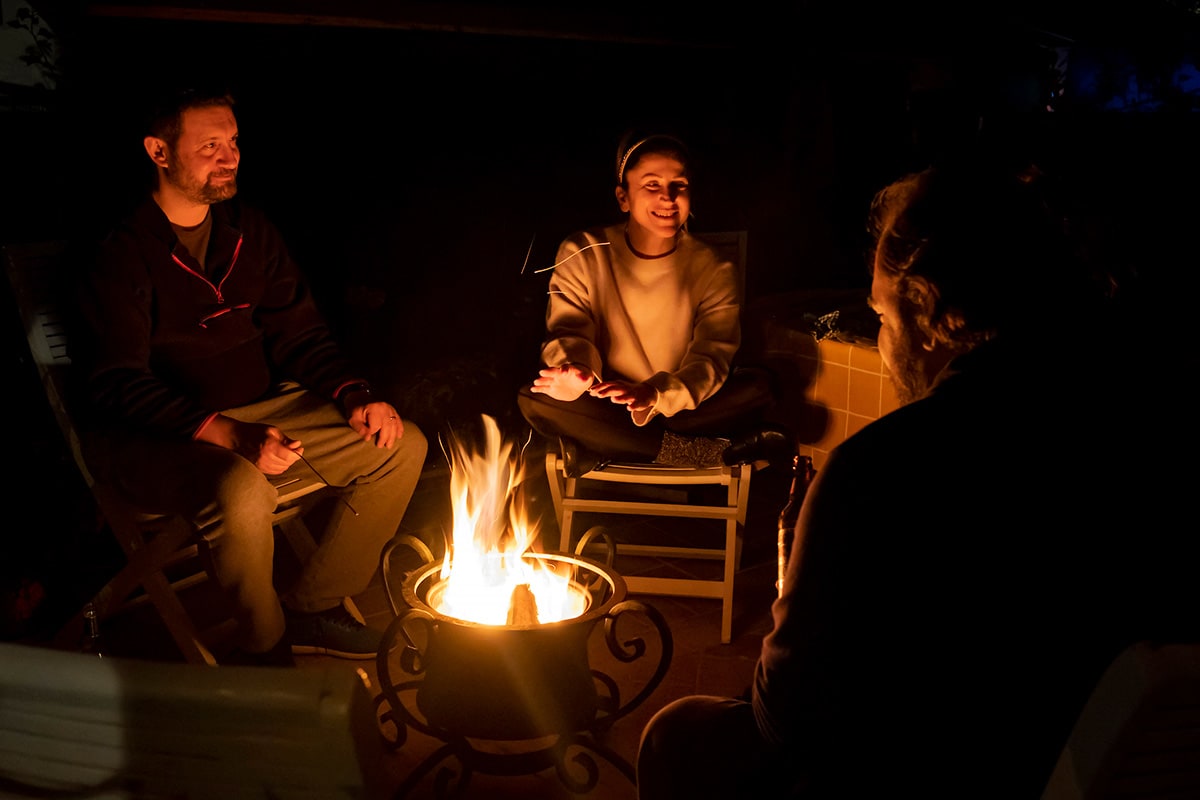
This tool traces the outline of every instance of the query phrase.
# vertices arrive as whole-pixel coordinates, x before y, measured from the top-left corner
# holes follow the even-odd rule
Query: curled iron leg
[[[665,619],[659,611],[651,605],[635,600],[626,600],[612,606],[604,621],[604,635],[609,652],[621,663],[630,663],[643,657],[647,651],[646,641],[638,636],[621,642],[618,637],[618,621],[625,614],[635,614],[646,617],[657,631],[661,644],[661,651],[654,673],[638,694],[627,703],[615,709],[609,723],[625,715],[645,701],[661,682],[668,671],[673,654],[673,640]]]

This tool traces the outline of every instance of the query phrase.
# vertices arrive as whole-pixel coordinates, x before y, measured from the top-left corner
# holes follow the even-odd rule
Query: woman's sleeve
[[[597,256],[589,249],[584,249],[590,243],[586,235],[575,235],[567,239],[560,245],[556,258],[556,266],[550,278],[546,320],[546,338],[540,355],[544,364],[553,367],[570,362],[588,367],[597,378],[601,378],[603,365],[601,356],[595,342],[596,328],[593,303],[597,270]]]

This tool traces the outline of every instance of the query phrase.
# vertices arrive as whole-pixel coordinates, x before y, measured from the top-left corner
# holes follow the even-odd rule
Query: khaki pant
[[[99,479],[114,483],[137,505],[150,511],[181,514],[194,521],[198,536],[209,546],[218,582],[230,600],[240,627],[241,647],[260,652],[276,644],[284,633],[284,617],[273,583],[274,533],[270,520],[277,503],[277,490],[252,463],[230,450],[202,442],[106,434],[89,438],[85,444],[89,466]],[[285,592],[283,602],[294,611],[311,612],[329,609],[367,588],[377,568],[382,548],[396,534],[424,464],[428,441],[416,425],[404,420],[404,435],[390,448],[379,448],[355,434],[335,404],[289,383],[271,398],[222,412],[235,419],[275,425],[291,438],[301,440],[305,456],[331,485],[341,488],[357,516],[343,503],[334,503],[327,527],[318,537],[318,549],[303,566],[294,585]],[[307,474],[309,467],[299,460],[288,473]]]

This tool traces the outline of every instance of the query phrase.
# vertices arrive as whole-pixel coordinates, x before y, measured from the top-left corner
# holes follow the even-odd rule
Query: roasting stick
[[[304,455],[297,452],[299,457],[308,467],[319,480],[328,485],[329,483]],[[336,494],[338,498],[356,517],[359,514],[339,490]]]

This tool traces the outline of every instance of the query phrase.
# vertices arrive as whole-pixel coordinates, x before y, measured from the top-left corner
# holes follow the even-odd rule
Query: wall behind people
[[[386,368],[435,405],[454,405],[444,386],[472,382],[473,406],[497,377],[529,374],[541,328],[546,274],[557,242],[574,228],[615,219],[609,154],[626,125],[659,125],[676,130],[693,144],[702,176],[693,202],[695,230],[748,229],[750,236],[748,295],[754,297],[810,289],[866,289],[860,221],[872,192],[889,179],[978,138],[982,129],[1105,189],[1105,177],[1121,177],[1123,191],[1092,193],[1088,210],[1128,224],[1152,223],[1170,185],[1196,173],[1194,163],[1172,160],[1187,128],[1141,115],[1132,125],[1084,114],[1054,119],[1017,95],[1041,91],[1027,33],[984,41],[960,26],[946,35],[907,10],[867,26],[793,11],[757,19],[752,30],[731,14],[729,37],[717,44],[653,38],[548,37],[372,28],[97,16],[70,30],[64,46],[61,86],[50,115],[28,115],[7,151],[16,157],[1,224],[21,235],[98,230],[131,202],[148,168],[136,126],[137,102],[161,83],[225,81],[240,97],[243,196],[267,209],[283,230],[335,324],[354,346],[387,347],[395,356]]]
[[[99,230],[132,202],[148,169],[136,126],[139,103],[161,83],[224,82],[236,92],[242,137],[241,195],[264,208],[282,229],[332,319],[354,346],[385,347],[395,356],[388,373],[421,383],[432,404],[454,402],[437,392],[477,370],[479,390],[497,383],[498,371],[526,376],[535,368],[545,300],[545,284],[558,241],[575,228],[613,221],[619,213],[611,190],[616,143],[628,125],[661,126],[694,142],[699,170],[694,230],[750,230],[750,291],[843,281],[822,203],[829,134],[821,92],[814,102],[794,94],[819,80],[749,62],[726,46],[586,40],[305,25],[282,25],[100,17],[72,37],[64,72],[64,138],[89,167],[53,201],[73,196],[71,231]],[[508,387],[496,392],[506,405],[513,395]],[[42,167],[57,172],[61,161],[45,160]]]

